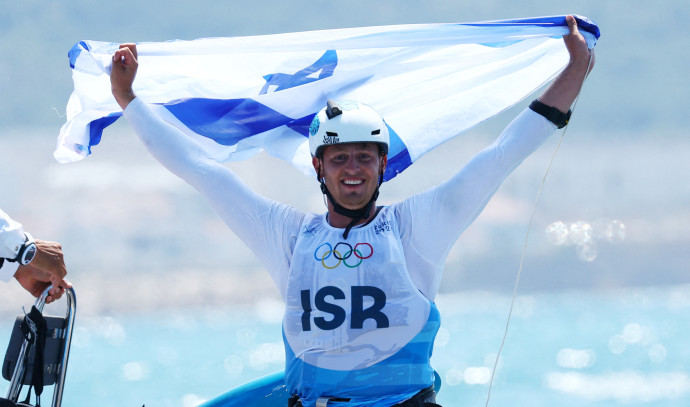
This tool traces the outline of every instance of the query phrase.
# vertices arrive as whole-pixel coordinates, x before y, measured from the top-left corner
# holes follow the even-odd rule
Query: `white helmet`
[[[322,147],[335,144],[371,142],[379,144],[384,154],[388,154],[389,140],[389,134],[388,129],[383,119],[374,109],[367,105],[354,101],[345,101],[337,102],[329,100],[326,107],[317,113],[312,122],[309,129],[309,142],[311,154],[317,157],[321,152]]]

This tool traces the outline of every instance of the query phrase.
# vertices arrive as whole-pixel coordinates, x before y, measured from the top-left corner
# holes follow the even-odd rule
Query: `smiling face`
[[[387,162],[386,156],[379,153],[379,146],[374,143],[351,143],[347,144],[338,144],[325,147],[320,160],[314,156],[313,161],[314,168],[321,177],[325,178],[325,182],[334,200],[343,207],[354,210],[363,208],[370,200],[377,188],[380,176],[385,170]]]

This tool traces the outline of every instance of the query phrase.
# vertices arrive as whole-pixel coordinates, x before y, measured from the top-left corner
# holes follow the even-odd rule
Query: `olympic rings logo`
[[[363,260],[371,258],[374,252],[370,243],[358,243],[353,246],[345,242],[339,242],[334,247],[329,243],[324,243],[317,247],[314,253],[314,257],[317,262],[321,262],[324,268],[329,269],[333,269],[337,267],[342,263],[349,268],[354,268],[359,266]],[[328,265],[326,261],[332,257],[336,260],[331,260]],[[351,258],[358,259],[353,261]]]

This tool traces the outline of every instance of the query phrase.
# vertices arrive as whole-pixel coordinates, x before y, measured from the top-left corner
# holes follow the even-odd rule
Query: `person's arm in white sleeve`
[[[289,256],[290,240],[290,232],[297,230],[304,214],[283,204],[269,200],[257,194],[229,169],[212,158],[200,145],[177,128],[161,119],[141,100],[134,95],[132,86],[137,67],[136,48],[133,44],[125,44],[114,54],[111,81],[114,96],[123,109],[124,114],[145,146],[154,157],[169,170],[189,183],[202,193],[222,219],[264,263],[279,285],[283,277],[275,275],[287,270],[286,263]]]
[[[46,298],[46,304],[59,299],[67,288],[71,287],[71,283],[64,279],[66,272],[61,245],[56,242],[37,239],[33,241],[35,245],[35,252],[32,258],[28,260],[28,264],[20,264],[18,258],[20,250],[29,248],[31,241],[29,235],[24,232],[22,225],[10,218],[7,214],[0,210],[0,281],[7,282],[13,277],[30,293],[36,297],[40,296],[46,288],[53,285]]]
[[[25,235],[21,224],[13,220],[4,212],[0,209],[0,258],[11,259],[15,259],[21,247],[25,241]],[[14,262],[4,261],[0,269],[0,281],[8,282],[13,277],[18,267],[18,263]]]
[[[556,127],[542,116],[526,108],[504,131],[496,141],[478,153],[457,173],[450,179],[436,187],[411,197],[399,204],[398,209],[403,239],[407,246],[408,262],[416,263],[414,267],[410,267],[412,279],[424,294],[433,299],[439,287],[443,265],[448,253],[459,236],[478,216],[506,177],[527,157],[535,150],[555,131]],[[417,269],[422,275],[414,275]]]
[[[271,262],[268,252],[276,254],[276,244],[282,244],[276,239],[285,235],[279,229],[283,227],[294,230],[299,229],[293,224],[302,218],[295,218],[296,211],[283,204],[267,199],[257,194],[229,169],[208,156],[201,146],[178,129],[161,119],[140,98],[134,98],[124,110],[124,115],[151,154],[169,170],[196,188],[208,201],[223,220],[264,262]],[[272,274],[274,266],[270,265]]]
[[[534,151],[558,128],[542,114],[537,113],[530,108],[522,112],[506,129],[497,140],[474,157],[453,177],[437,187],[404,201],[399,210],[403,227],[403,235],[407,236],[412,254],[412,260],[423,266],[413,269],[421,270],[419,275],[412,273],[411,277],[429,298],[434,298],[440,283],[442,266],[450,249],[460,235],[478,216],[506,177],[527,157]],[[585,39],[579,32],[574,17],[567,16],[570,33],[564,36],[564,41],[570,55],[570,62],[538,99],[546,109],[556,109],[555,116],[565,116],[580,91],[583,80],[593,66],[593,51],[588,49]]]

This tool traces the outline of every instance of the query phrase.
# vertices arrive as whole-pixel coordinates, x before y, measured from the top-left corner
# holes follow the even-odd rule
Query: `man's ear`
[[[383,155],[381,161],[381,166],[380,175],[382,175],[384,174],[387,167],[387,155]]]
[[[316,172],[317,181],[320,181],[321,175],[321,162],[318,157],[312,156],[312,164]]]

